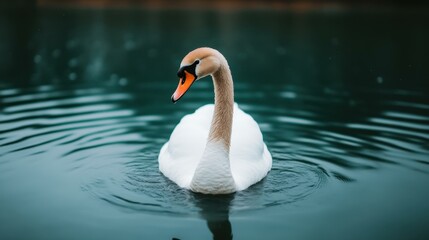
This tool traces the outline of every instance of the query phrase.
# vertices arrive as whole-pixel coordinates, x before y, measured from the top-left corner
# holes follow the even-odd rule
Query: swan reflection
[[[213,240],[229,240],[233,239],[232,228],[231,222],[229,220],[229,212],[231,203],[234,198],[235,194],[221,195],[215,195],[193,194],[195,204],[200,210],[200,216],[205,219],[208,227],[213,236]]]

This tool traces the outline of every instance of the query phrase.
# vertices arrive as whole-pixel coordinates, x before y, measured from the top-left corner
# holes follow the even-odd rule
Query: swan
[[[227,194],[243,190],[263,179],[271,169],[272,163],[272,158],[263,139],[259,126],[251,116],[242,111],[234,101],[233,82],[229,66],[226,59],[219,51],[206,47],[191,50],[183,59],[178,72],[179,82],[178,86],[171,98],[174,104],[187,92],[194,82],[211,74],[214,85],[215,103],[202,106],[193,113],[183,117],[173,131],[168,142],[164,144],[160,151],[158,159],[160,171],[168,178],[181,187],[196,192],[207,194]]]

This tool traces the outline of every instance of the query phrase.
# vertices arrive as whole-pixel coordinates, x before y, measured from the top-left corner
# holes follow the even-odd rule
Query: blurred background
[[[53,83],[119,80],[136,82],[153,73],[147,72],[166,67],[170,70],[157,72],[158,80],[173,77],[169,71],[175,70],[182,56],[191,49],[201,46],[211,46],[224,52],[236,72],[249,71],[254,76],[285,82],[343,85],[356,83],[368,85],[382,83],[388,86],[420,87],[428,82],[420,80],[429,75],[429,68],[425,66],[427,62],[428,22],[427,5],[414,1],[289,1],[270,0],[266,1],[202,1],[186,0],[182,1],[96,0],[19,0],[0,2],[0,81],[31,83]]]

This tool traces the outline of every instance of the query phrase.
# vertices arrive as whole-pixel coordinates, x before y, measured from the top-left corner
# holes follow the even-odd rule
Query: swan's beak
[[[194,75],[185,70],[184,69],[184,74],[182,78],[181,77],[178,86],[176,90],[173,94],[171,98],[173,103],[177,102],[189,89],[194,82],[195,82],[196,78]]]

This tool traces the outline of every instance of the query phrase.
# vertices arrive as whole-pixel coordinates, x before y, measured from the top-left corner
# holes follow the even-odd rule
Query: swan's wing
[[[177,183],[180,187],[189,188],[189,186],[198,163],[203,153],[207,139],[214,108],[212,103],[201,107],[195,111],[195,113],[184,116],[171,134],[170,139],[162,148],[158,157],[160,171],[171,180]]]
[[[272,160],[271,156],[263,140],[262,134],[258,125],[252,117],[244,112],[236,105],[234,109],[234,116],[231,140],[230,159],[232,173],[237,186],[237,190],[242,190],[259,181],[266,176],[268,172],[271,168]]]

